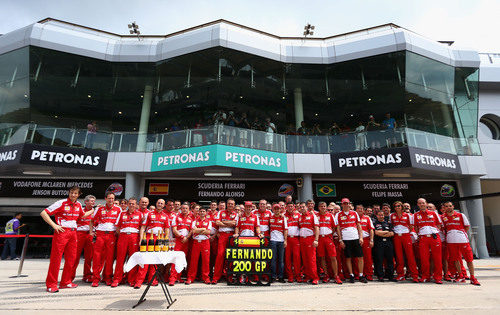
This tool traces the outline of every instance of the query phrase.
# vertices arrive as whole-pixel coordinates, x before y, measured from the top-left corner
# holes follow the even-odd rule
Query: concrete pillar
[[[125,184],[125,198],[129,198],[133,197],[138,199],[143,196],[143,193],[139,190],[141,190],[141,177],[136,173],[128,172],[126,173]]]
[[[301,122],[304,121],[303,107],[302,98],[302,92],[301,88],[295,88],[294,91],[294,109],[295,113],[296,129],[297,129],[301,126]]]
[[[302,203],[309,199],[313,199],[312,174],[304,174],[302,175],[303,179],[303,186],[299,191],[299,199]]]
[[[482,199],[474,199],[472,200],[468,200],[464,202],[469,216],[471,227],[475,227],[475,231],[478,233],[475,236],[477,248],[477,253],[479,258],[489,258],[489,256],[486,244],[486,238],[485,229]],[[461,181],[463,190],[463,196],[481,195],[481,189],[480,180],[479,176],[469,176]]]
[[[151,105],[153,93],[153,87],[150,85],[146,85],[144,90],[143,101],[140,120],[138,135],[136,151],[141,152],[146,151],[146,143],[149,124]]]

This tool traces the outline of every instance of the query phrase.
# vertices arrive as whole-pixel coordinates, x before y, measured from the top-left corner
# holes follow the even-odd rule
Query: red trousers
[[[221,278],[223,270],[225,258],[225,253],[228,242],[229,239],[232,234],[230,231],[230,233],[224,232],[220,232],[219,235],[217,247],[217,255],[214,268],[214,272],[213,281],[217,281]]]
[[[218,245],[218,239],[219,238],[215,237],[210,241],[210,271],[213,272],[217,255]]]
[[[414,280],[418,279],[418,272],[414,254],[412,241],[409,232],[400,236],[397,234],[394,235],[393,243],[394,247],[396,262],[396,266],[397,278],[406,276],[404,272],[405,260],[405,256],[406,258],[407,266]]]
[[[185,243],[182,242],[180,238],[177,238],[175,244],[174,251],[183,251],[187,257],[190,242],[187,239]],[[181,274],[177,273],[175,269],[175,265],[173,264],[172,263],[171,268],[169,280],[170,282],[180,280],[181,276]]]
[[[93,248],[92,237],[88,231],[77,231],[77,243],[76,258],[75,263],[73,269],[72,279],[74,279],[76,275],[76,271],[78,266],[82,251],[84,252],[84,263],[83,276],[83,280],[92,280],[92,273],[91,268],[93,252]]]
[[[345,260],[343,250],[340,245],[339,240],[338,238],[334,238],[334,243],[336,248],[336,252],[337,256],[336,257],[337,261],[337,265],[339,277],[340,277],[342,281],[345,277],[344,276],[344,270],[346,270],[345,265]]]
[[[301,279],[301,267],[300,244],[298,235],[293,237],[287,237],[287,246],[285,249],[285,266],[286,272],[288,276],[288,279],[295,279]]]
[[[148,282],[152,279],[156,271],[155,267],[152,265],[144,265],[143,267],[138,269],[136,276],[136,285],[142,285],[147,275]],[[155,243],[156,243],[156,239],[157,237],[155,234],[151,235],[152,234],[147,234],[146,238],[148,239],[152,236]],[[176,242],[177,244],[177,239]]]
[[[434,271],[433,275],[435,280],[438,281],[442,280],[442,258],[441,241],[438,235],[436,239],[429,237],[425,236],[419,236],[419,247],[421,264],[422,274],[422,279],[430,279],[430,259],[432,259],[434,263]]]
[[[368,245],[370,245],[370,237],[365,237],[363,240],[362,250],[363,252],[363,272],[364,276],[368,276],[373,277],[374,273],[373,267],[372,248]]]
[[[120,233],[118,238],[116,252],[116,257],[115,272],[113,277],[113,281],[120,283],[123,277],[123,267],[125,260],[126,256],[131,257],[139,248],[139,233],[129,233],[131,234],[124,233]],[[138,267],[136,265],[128,274],[127,279],[129,284],[135,284]]]
[[[188,269],[188,273],[187,278],[188,281],[194,281],[198,270],[198,262],[201,255],[201,260],[202,280],[206,282],[206,281],[210,281],[209,276],[210,249],[210,242],[208,239],[201,241],[193,240],[192,244],[190,262]]]
[[[113,265],[115,250],[116,236],[115,232],[110,232],[96,231],[96,241],[94,245],[93,260],[93,281],[101,281],[101,271],[103,271],[103,280],[108,282],[112,280],[113,270]]]
[[[46,284],[47,288],[57,287],[58,277],[62,257],[64,254],[65,262],[60,284],[63,286],[72,282],[73,268],[76,260],[77,238],[76,230],[65,228],[65,232],[54,233],[52,244],[49,267],[46,279]]]
[[[314,240],[314,236],[310,236],[306,237],[301,237],[300,242],[300,251],[302,256],[302,260],[304,264],[306,277],[310,280],[319,280],[317,271],[316,258],[316,249],[313,245]]]

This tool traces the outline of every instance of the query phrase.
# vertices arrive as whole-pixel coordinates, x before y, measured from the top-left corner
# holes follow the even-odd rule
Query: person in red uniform
[[[112,193],[107,193],[105,197],[106,204],[97,208],[89,225],[90,233],[92,236],[96,235],[96,240],[94,244],[93,261],[93,278],[92,287],[97,287],[101,279],[101,271],[103,271],[103,280],[109,287],[112,283],[113,267],[113,262],[115,257],[116,233],[116,222],[122,210],[120,207],[115,205],[115,195]]]
[[[210,206],[210,207],[207,213],[207,217],[212,223],[211,227],[210,242],[210,271],[212,279],[213,277],[213,273],[215,262],[217,255],[217,248],[218,240],[217,236],[218,232],[218,227],[216,224],[216,219],[218,215],[217,205],[217,201],[211,201]]]
[[[273,204],[273,216],[269,219],[270,241],[270,246],[273,252],[271,264],[271,268],[272,276],[273,281],[277,281],[284,282],[283,274],[284,264],[284,251],[287,245],[287,236],[288,232],[287,225],[287,220],[281,212],[281,208],[280,204]]]
[[[393,203],[394,212],[390,214],[389,221],[393,226],[394,234],[393,242],[396,259],[396,263],[397,281],[403,281],[405,278],[404,266],[406,261],[408,269],[412,276],[413,282],[418,282],[418,272],[414,254],[412,241],[410,232],[413,230],[413,216],[409,213],[403,212],[403,202],[397,201]]]
[[[219,201],[219,211],[218,215],[216,219],[216,224],[218,227],[218,231],[217,256],[215,262],[214,269],[214,273],[213,277],[212,284],[217,284],[221,277],[223,272],[225,259],[225,253],[229,238],[233,235],[238,217],[238,213],[236,212],[234,207],[226,209],[226,203],[223,201]]]
[[[423,198],[418,198],[417,205],[420,210],[414,214],[414,224],[418,237],[422,275],[422,282],[430,282],[430,258],[434,263],[434,279],[436,284],[442,284],[442,259],[441,242],[439,234],[442,224],[439,215],[435,212],[427,209],[427,201]]]
[[[316,262],[316,248],[318,247],[319,237],[319,222],[317,217],[314,213],[307,210],[305,203],[300,203],[300,207],[299,210],[301,214],[299,222],[299,232],[301,253],[307,280],[311,281],[313,285],[317,285],[319,281]]]
[[[89,232],[89,226],[91,219],[90,215],[89,217],[81,217],[77,222],[77,246],[76,259],[75,264],[73,268],[73,274],[72,279],[75,279],[77,269],[82,251],[84,252],[84,263],[83,276],[82,281],[88,283],[92,282],[92,275],[91,266],[92,262],[93,248],[92,237]],[[93,213],[96,198],[92,195],[87,195],[84,199],[85,208],[83,212],[91,211],[91,209]]]
[[[285,267],[288,278],[288,283],[293,283],[295,279],[300,282],[302,278],[301,273],[301,258],[300,253],[299,230],[299,226],[300,214],[295,208],[295,204],[292,202],[288,202],[286,206],[286,211],[285,216],[287,220],[288,230],[287,241],[287,245],[285,249]]]
[[[252,202],[246,200],[245,205],[245,211],[243,216],[238,216],[236,219],[236,224],[235,231],[233,237],[237,238],[240,236],[256,236],[263,237],[264,235],[260,229],[261,225],[258,216],[252,212]]]
[[[189,203],[185,202],[181,206],[180,214],[177,215],[173,221],[172,231],[175,236],[176,240],[174,251],[183,251],[187,257],[190,243],[189,240],[192,234],[191,227],[194,220],[189,214]],[[177,280],[177,282],[181,282],[181,275],[175,271],[175,264],[172,264],[170,272],[169,285],[173,286]]]
[[[115,271],[111,287],[116,287],[121,283],[123,276],[123,267],[127,254],[129,258],[138,251],[140,242],[139,235],[140,227],[144,219],[144,214],[138,210],[137,201],[134,197],[128,200],[128,206],[127,211],[122,212],[117,220],[116,225],[118,236],[116,255]],[[130,286],[135,285],[136,276],[138,267],[136,266],[127,274],[127,280]]]
[[[374,270],[373,266],[372,249],[374,245],[374,227],[372,219],[369,216],[365,215],[365,209],[363,205],[356,205],[356,211],[360,219],[360,225],[362,230],[363,238],[363,243],[362,247],[363,253],[363,267],[364,265],[363,273],[368,281],[372,281],[373,279]]]
[[[158,235],[164,233],[166,238],[170,237],[169,236],[169,216],[164,210],[165,204],[165,200],[161,199],[157,199],[155,210],[151,211],[145,216],[141,226],[140,231],[139,238],[143,240],[144,233],[146,233],[148,239],[152,238],[156,242]],[[144,267],[139,269],[134,287],[134,289],[139,289],[146,278],[146,274],[148,277],[148,281],[151,281],[154,275],[155,271],[154,267],[149,265],[144,265]],[[158,285],[157,279],[154,279],[152,285]]]
[[[73,271],[75,262],[77,258],[76,254],[77,246],[77,222],[80,217],[87,217],[91,215],[93,211],[84,212],[80,204],[77,200],[81,193],[80,188],[76,186],[70,188],[68,198],[60,200],[43,210],[40,215],[54,230],[49,267],[46,279],[47,292],[53,293],[58,292],[58,275],[62,257],[64,254],[65,262],[60,284],[60,288],[75,288],[78,286],[72,282]],[[55,223],[50,217],[52,214],[55,218]]]
[[[315,204],[314,200],[310,199],[306,201],[306,206],[308,211],[314,213],[317,217],[319,214],[319,212],[315,210]]]
[[[338,275],[338,271],[335,246],[333,242],[333,232],[336,231],[336,225],[334,217],[331,213],[327,211],[327,206],[325,202],[318,202],[319,214],[318,218],[319,224],[319,238],[317,251],[321,266],[325,272],[325,277],[324,275],[323,282],[325,283],[329,282],[328,271],[326,261],[326,257],[329,258],[335,282],[338,284],[343,284]]]
[[[461,272],[458,271],[461,270],[460,262],[464,256],[470,275],[470,283],[474,285],[480,285],[474,274],[473,255],[467,233],[470,227],[469,221],[464,214],[454,210],[453,202],[449,201],[444,203],[444,207],[447,213],[443,217],[443,222],[446,233],[446,239],[448,246],[449,255],[457,271],[455,277],[455,281],[460,282],[464,282],[465,280]]]
[[[270,236],[269,225],[269,220],[273,214],[271,211],[267,210],[267,201],[263,199],[259,201],[259,207],[257,211],[254,211],[254,214],[258,217],[260,224],[260,229],[261,233],[263,233],[265,237],[269,237]]]
[[[360,223],[360,218],[356,212],[351,210],[351,205],[348,198],[344,198],[341,200],[342,206],[342,211],[338,213],[335,218],[337,223],[337,233],[339,236],[339,242],[341,247],[344,251],[345,260],[351,283],[354,283],[354,277],[352,265],[352,257],[357,258],[358,268],[360,272],[359,277],[359,281],[363,283],[368,283],[362,272],[364,269],[364,264],[362,247],[363,245],[363,235]]]
[[[206,211],[203,207],[198,210],[198,217],[192,223],[190,234],[192,234],[193,242],[187,279],[185,283],[187,285],[192,283],[196,277],[200,255],[201,257],[201,276],[205,284],[211,284],[209,276],[210,245],[209,236],[210,238],[211,221],[206,218]]]

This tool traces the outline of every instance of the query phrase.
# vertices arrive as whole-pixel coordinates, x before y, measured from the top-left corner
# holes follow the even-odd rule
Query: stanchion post
[[[12,276],[9,278],[26,277],[29,275],[23,275],[21,274],[25,258],[29,239],[29,234],[26,234],[24,241],[23,246],[22,252],[18,269],[18,273],[16,276]]]

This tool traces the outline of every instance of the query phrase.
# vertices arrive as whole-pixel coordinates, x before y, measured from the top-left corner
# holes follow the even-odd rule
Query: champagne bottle
[[[142,252],[146,252],[147,250],[147,244],[146,233],[144,233],[140,243],[140,251]]]
[[[168,251],[168,246],[169,248],[168,243],[169,241],[167,237],[166,239],[166,235],[164,232],[163,237],[163,242],[162,251]]]
[[[154,250],[154,243],[153,234],[150,234],[149,238],[148,243],[147,251],[149,252],[153,252]]]
[[[156,241],[154,247],[154,251],[156,252],[160,251],[160,244],[161,242],[160,233],[157,233],[156,236]]]

